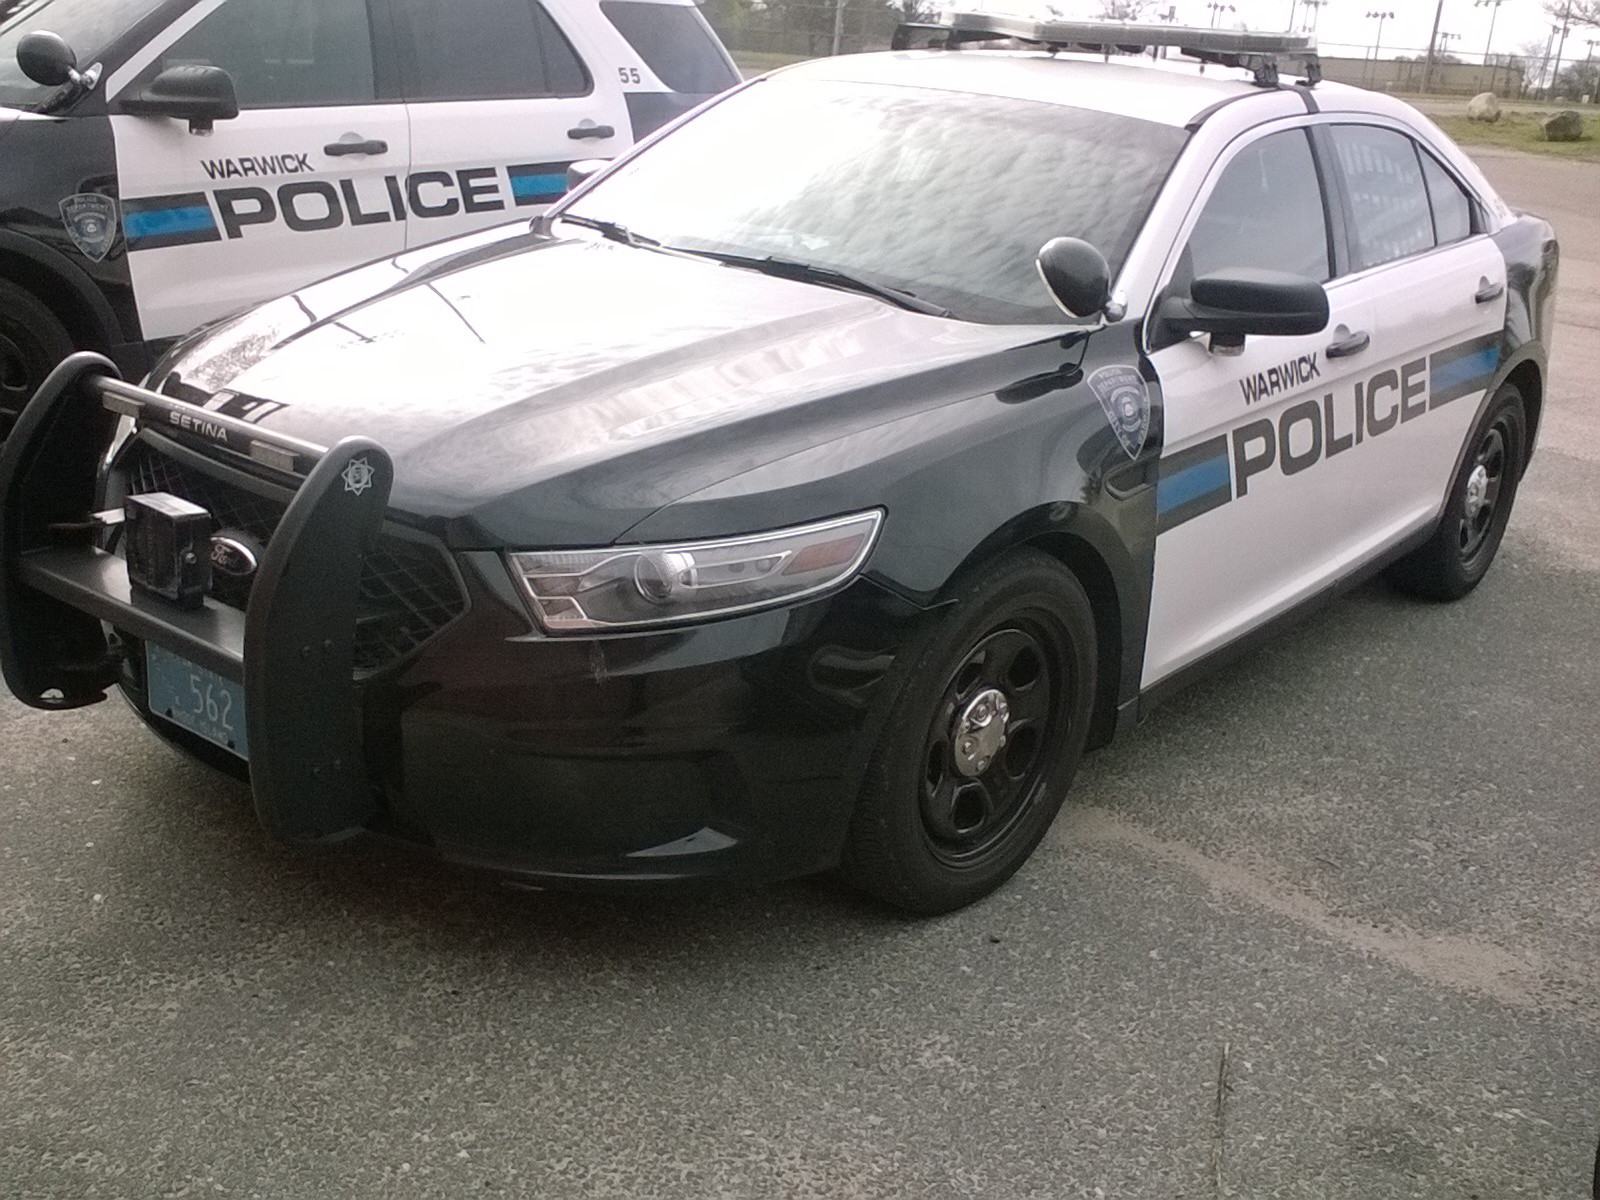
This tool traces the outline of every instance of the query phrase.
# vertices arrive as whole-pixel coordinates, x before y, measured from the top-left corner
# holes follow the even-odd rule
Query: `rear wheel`
[[[1493,561],[1508,523],[1526,455],[1526,418],[1522,394],[1513,383],[1501,387],[1473,435],[1471,450],[1453,482],[1441,524],[1430,541],[1388,569],[1387,578],[1402,591],[1428,599],[1451,600],[1463,598],[1481,581]]]
[[[1017,551],[969,576],[941,622],[922,640],[874,756],[850,831],[842,867],[848,882],[903,910],[930,915],[963,907],[996,889],[1022,865],[1050,827],[1079,762],[1093,706],[1096,658],[1093,612],[1079,581],[1055,560],[1036,551]]]
[[[57,318],[28,291],[0,279],[0,439],[6,435],[20,412],[53,368],[74,350],[71,337]]]

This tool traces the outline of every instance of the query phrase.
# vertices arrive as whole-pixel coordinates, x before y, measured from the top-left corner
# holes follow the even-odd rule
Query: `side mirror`
[[[24,35],[17,44],[16,56],[19,67],[27,78],[44,86],[57,87],[76,82],[78,78],[76,55],[66,41],[58,35],[47,31],[36,31]]]
[[[227,71],[215,66],[189,65],[171,67],[159,74],[139,95],[121,101],[122,111],[139,116],[156,116],[187,120],[193,133],[210,133],[216,120],[236,119],[240,112],[233,80]]]
[[[601,170],[610,164],[610,160],[596,158],[576,161],[569,165],[566,172],[566,188],[569,193],[586,182]]]
[[[1047,242],[1039,251],[1036,262],[1037,269],[1056,301],[1069,315],[1080,318],[1091,317],[1104,311],[1110,303],[1110,268],[1104,257],[1095,247],[1080,239],[1060,237]]]
[[[1193,281],[1190,298],[1170,296],[1158,308],[1158,319],[1166,331],[1182,336],[1197,332],[1210,333],[1212,351],[1238,353],[1248,335],[1295,336],[1314,334],[1326,329],[1329,319],[1329,305],[1324,285],[1304,277],[1276,271],[1240,268],[1211,273]]]

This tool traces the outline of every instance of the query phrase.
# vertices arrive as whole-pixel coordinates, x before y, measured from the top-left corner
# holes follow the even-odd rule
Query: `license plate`
[[[149,707],[153,713],[247,760],[248,756],[243,686],[153,644],[146,644],[146,659]]]

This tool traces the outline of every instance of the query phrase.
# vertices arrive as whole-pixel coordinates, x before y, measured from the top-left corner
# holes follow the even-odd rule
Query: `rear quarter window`
[[[708,95],[723,91],[741,81],[738,74],[712,30],[695,6],[653,3],[642,0],[601,0],[600,10],[661,81],[676,92]]]

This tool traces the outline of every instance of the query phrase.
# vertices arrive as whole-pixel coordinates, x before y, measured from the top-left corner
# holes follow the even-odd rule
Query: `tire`
[[[0,280],[0,440],[8,433],[19,413],[56,365],[74,351],[73,341],[62,323],[31,293],[4,280]]]
[[[1097,659],[1093,611],[1079,580],[1055,559],[1034,550],[1017,550],[966,575],[951,590],[953,601],[909,653],[907,673],[870,762],[841,860],[841,874],[850,885],[906,912],[930,916],[964,907],[995,890],[1025,862],[1051,825],[1077,769],[1094,705]],[[999,715],[1005,743],[995,748],[995,717]],[[995,691],[1005,699],[1004,713],[996,711]]]
[[[1515,384],[1503,384],[1471,437],[1469,453],[1452,484],[1441,522],[1431,540],[1389,568],[1386,578],[1400,591],[1426,599],[1445,601],[1461,599],[1474,589],[1488,571],[1501,542],[1512,509],[1526,456],[1527,428],[1523,397]]]

